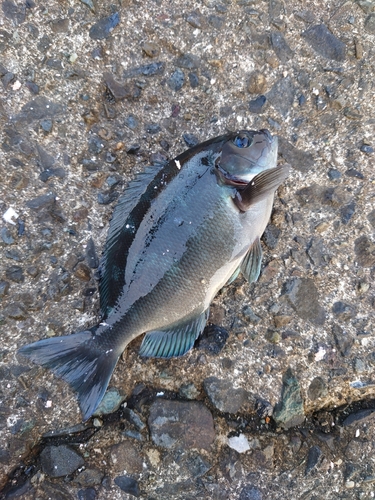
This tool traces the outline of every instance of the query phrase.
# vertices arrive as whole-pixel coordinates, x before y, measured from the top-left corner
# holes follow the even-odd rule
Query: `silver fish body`
[[[93,414],[103,397],[119,356],[133,339],[146,332],[140,351],[143,356],[167,357],[183,355],[190,349],[206,324],[210,304],[218,291],[241,271],[250,282],[258,279],[262,254],[259,240],[269,220],[275,190],[288,174],[287,167],[276,167],[277,141],[266,130],[231,133],[203,143],[182,154],[162,167],[149,168],[132,182],[114,210],[103,255],[99,288],[102,314],[102,322],[85,331],[62,337],[42,340],[24,347],[19,351],[33,361],[49,368],[58,376],[67,381],[77,392],[84,420]]]

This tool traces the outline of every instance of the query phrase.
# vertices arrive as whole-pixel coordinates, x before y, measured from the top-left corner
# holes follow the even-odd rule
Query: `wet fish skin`
[[[148,169],[131,183],[115,208],[109,230],[101,266],[100,293],[102,316],[102,322],[87,330],[70,335],[42,340],[21,348],[20,353],[34,362],[47,367],[70,384],[77,393],[84,421],[92,415],[102,399],[119,357],[128,344],[135,338],[146,332],[140,351],[143,356],[169,357],[183,355],[191,348],[206,324],[210,303],[220,288],[235,278],[240,270],[250,282],[257,280],[260,270],[262,252],[259,239],[269,221],[275,190],[288,174],[287,167],[276,167],[277,141],[267,130],[231,133],[209,140],[190,149],[162,167]]]

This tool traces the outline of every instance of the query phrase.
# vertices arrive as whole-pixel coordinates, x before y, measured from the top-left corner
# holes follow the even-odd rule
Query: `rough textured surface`
[[[374,110],[375,24],[374,1],[364,0],[345,2],[259,0],[147,1],[95,2],[91,0],[47,2],[0,0],[0,380],[0,488],[5,498],[46,498],[118,500],[122,498],[250,500],[288,498],[369,499],[374,497],[375,389],[374,320],[375,312]],[[120,361],[111,382],[113,399],[103,413],[82,425],[75,396],[65,384],[17,355],[17,348],[38,338],[66,333],[95,324],[98,318],[98,298],[95,274],[113,206],[129,180],[150,163],[172,158],[194,143],[237,128],[267,128],[279,137],[280,162],[291,163],[293,172],[277,193],[270,227],[262,243],[264,256],[260,280],[249,286],[241,277],[220,292],[210,313],[211,326],[193,350],[182,359],[160,360],[138,358],[140,339],[133,343]],[[69,475],[54,478],[44,458],[52,447],[79,455],[78,470],[69,469],[70,458],[62,453],[58,468]],[[297,426],[283,429],[279,408],[284,421]],[[166,433],[157,417],[168,422]]]

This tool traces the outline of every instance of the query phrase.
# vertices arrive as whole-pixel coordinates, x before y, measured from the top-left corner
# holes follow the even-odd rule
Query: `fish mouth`
[[[219,178],[223,184],[239,188],[244,188],[248,183],[248,181],[242,179],[236,176],[229,173],[222,168],[221,168],[219,164],[215,164],[217,174]]]

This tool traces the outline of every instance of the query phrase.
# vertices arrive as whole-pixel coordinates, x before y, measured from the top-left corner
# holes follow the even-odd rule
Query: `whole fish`
[[[224,285],[232,282],[241,271],[249,282],[257,281],[260,271],[262,253],[260,239],[270,217],[275,191],[287,176],[288,166],[277,166],[277,140],[267,130],[253,131],[242,130],[217,137],[193,147],[163,166],[148,168],[131,182],[115,208],[109,229],[102,260],[99,287],[102,319],[98,325],[70,335],[45,339],[22,347],[19,352],[34,362],[50,369],[59,377],[68,382],[77,393],[84,421],[88,419],[96,410],[103,397],[119,357],[129,343],[141,334],[146,333],[140,349],[140,356],[165,358],[182,355],[189,351],[205,327],[211,301]]]

